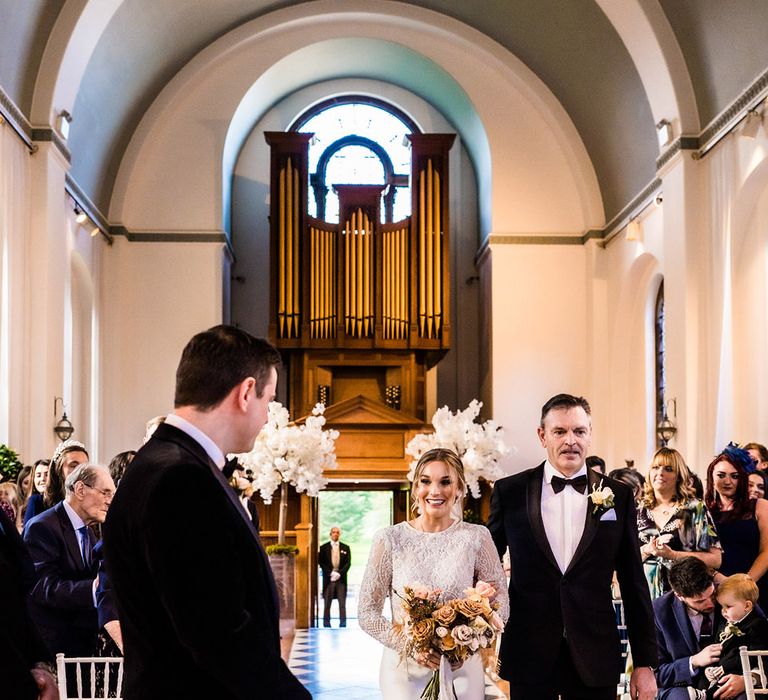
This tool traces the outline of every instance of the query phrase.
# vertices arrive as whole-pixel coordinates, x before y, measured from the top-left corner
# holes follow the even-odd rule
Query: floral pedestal
[[[269,560],[273,573],[276,584],[279,599],[281,620],[295,619],[295,580],[296,558],[292,555],[269,555]]]

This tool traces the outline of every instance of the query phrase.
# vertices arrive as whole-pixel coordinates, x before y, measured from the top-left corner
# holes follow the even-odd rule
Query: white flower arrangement
[[[283,482],[294,486],[297,492],[304,492],[314,497],[324,488],[328,480],[323,477],[323,470],[336,467],[335,442],[339,435],[338,431],[322,429],[326,421],[324,414],[324,404],[317,404],[303,426],[290,423],[288,410],[278,402],[270,402],[268,409],[268,420],[255,442],[253,450],[236,456],[245,471],[249,469],[253,472],[252,486],[266,504],[271,504],[275,492]]]
[[[406,445],[406,453],[415,458],[410,464],[409,479],[412,479],[418,460],[423,453],[431,449],[440,447],[451,449],[461,458],[464,468],[466,483],[473,497],[478,498],[480,494],[479,482],[480,478],[492,482],[505,475],[498,463],[510,451],[503,441],[503,429],[491,419],[482,424],[475,422],[483,403],[474,399],[465,410],[454,413],[445,406],[437,410],[432,419],[434,433],[417,435]]]

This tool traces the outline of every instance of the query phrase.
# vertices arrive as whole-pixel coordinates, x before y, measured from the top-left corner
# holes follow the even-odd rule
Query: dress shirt
[[[88,531],[81,532],[81,528],[85,527],[84,521],[65,500],[63,504],[64,509],[72,525],[79,543],[81,555],[84,565],[87,566],[89,560],[92,561],[92,555],[87,559],[85,553],[85,547],[91,547]],[[92,596],[94,607],[97,607],[96,592],[96,586],[94,585],[92,591]]]
[[[173,426],[185,433],[199,444],[205,451],[214,464],[220,469],[223,469],[226,463],[225,457],[222,451],[214,441],[202,431],[185,419],[178,415],[171,413],[166,418],[165,423]]]
[[[333,570],[336,571],[338,570],[340,563],[340,553],[339,542],[331,541],[331,548],[332,562]]]
[[[582,494],[569,485],[555,495],[551,482],[554,475],[565,477],[546,460],[544,468],[544,477],[542,481],[541,512],[545,532],[551,548],[560,569],[565,572],[575,552],[584,530],[588,501],[587,493]],[[587,469],[585,465],[569,478],[587,474]]]
[[[686,609],[696,640],[700,641],[701,629],[703,622],[704,614],[694,610],[686,606]],[[691,676],[695,675],[699,672],[700,668],[694,668],[691,660],[689,657],[689,671]],[[715,642],[714,638],[710,638],[710,644]],[[715,614],[713,612],[709,614],[710,618]],[[713,624],[714,629],[714,620],[712,620]]]

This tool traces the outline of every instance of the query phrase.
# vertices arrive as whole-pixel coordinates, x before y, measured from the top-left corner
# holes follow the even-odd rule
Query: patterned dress
[[[400,659],[406,641],[398,630],[404,616],[397,593],[402,594],[404,587],[419,584],[430,589],[440,588],[444,600],[463,597],[465,589],[471,587],[480,579],[496,587],[500,616],[506,621],[509,609],[506,579],[488,528],[458,521],[442,532],[424,533],[403,522],[380,531],[375,535],[359,596],[358,617],[361,628],[383,644],[383,652],[380,673],[380,684],[383,700],[413,700],[419,697],[433,673],[410,658]],[[457,700],[484,700],[484,673],[479,655],[474,655],[453,676]],[[394,624],[382,614],[387,597]]]
[[[667,544],[674,551],[699,552],[708,551],[712,548],[722,548],[712,516],[702,500],[692,499],[682,504],[678,504],[667,523],[659,530],[648,508],[644,506],[637,511],[637,521],[640,546],[647,544],[655,536],[668,534],[672,536]],[[668,570],[673,561],[654,556],[644,560],[644,570],[653,599],[671,590],[668,580]]]

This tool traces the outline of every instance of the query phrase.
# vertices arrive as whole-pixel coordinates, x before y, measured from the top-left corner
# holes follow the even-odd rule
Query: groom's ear
[[[537,429],[537,434],[541,443],[542,447],[546,447],[545,442],[545,430],[542,426],[538,426]]]

